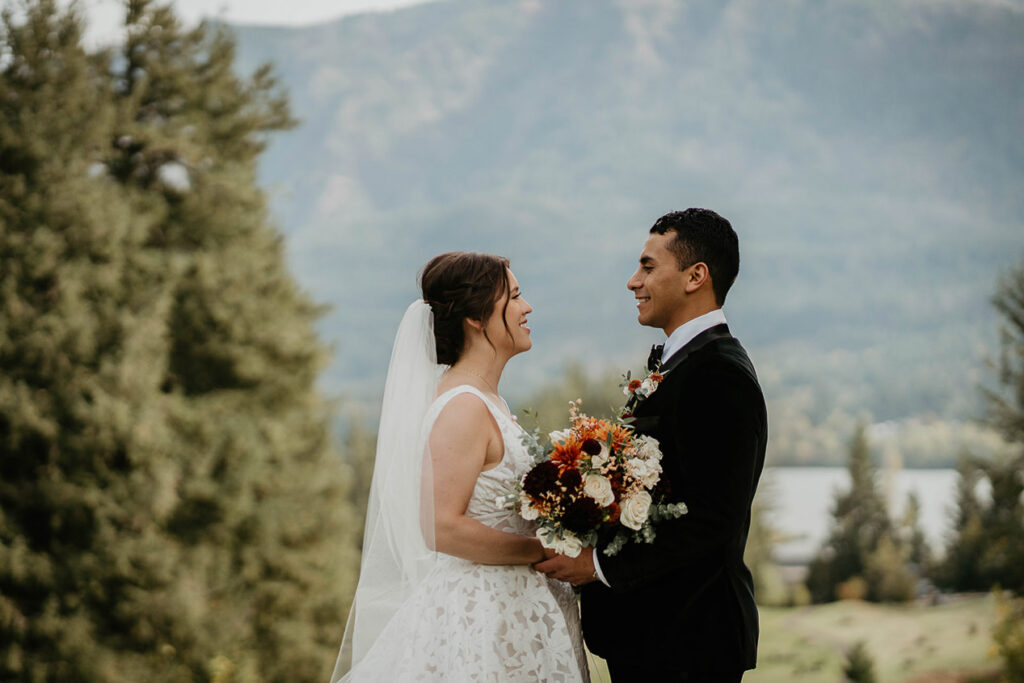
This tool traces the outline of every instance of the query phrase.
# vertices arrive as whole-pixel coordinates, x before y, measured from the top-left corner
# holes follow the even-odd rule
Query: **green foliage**
[[[1024,259],[1000,278],[992,304],[1003,319],[1000,338],[1001,350],[997,365],[1000,390],[990,390],[985,392],[989,400],[989,419],[993,426],[1000,431],[1006,441],[1024,447]]]
[[[520,416],[520,423],[527,429],[539,428],[543,435],[568,425],[569,403],[582,398],[581,411],[594,417],[609,418],[617,415],[627,399],[619,386],[622,373],[609,371],[595,377],[590,375],[582,364],[574,362],[566,365],[558,378],[547,382],[528,397],[522,401],[523,409]]]
[[[936,568],[936,582],[941,586],[960,591],[986,591],[996,584],[1015,590],[1024,590],[1024,550],[1019,542],[1024,535],[1024,512],[1020,498],[1024,490],[1021,474],[1024,469],[1019,458],[991,461],[982,461],[964,456],[958,466],[958,491],[953,530],[942,563]],[[989,484],[991,494],[983,498],[978,494],[978,484],[983,481]]]
[[[945,559],[938,573],[939,584],[958,590],[987,590],[996,584],[1018,592],[1024,591],[1024,546],[1020,541],[1024,534],[1024,395],[1024,261],[1001,278],[993,303],[1003,319],[1000,356],[997,365],[999,388],[984,390],[989,402],[989,422],[1014,449],[996,458],[962,457],[958,467],[958,491],[954,533],[947,546]],[[982,480],[989,485],[990,495],[981,499],[976,489]]]
[[[168,8],[142,0],[129,1],[125,44],[119,54],[82,48],[80,19],[51,0],[26,2],[23,20],[5,10],[0,46],[0,452],[0,679],[16,681],[321,680],[331,668],[353,582],[355,558],[344,474],[329,443],[330,410],[313,385],[327,358],[313,328],[322,311],[301,293],[285,269],[280,239],[267,222],[265,199],[255,184],[256,163],[267,134],[291,125],[286,101],[265,68],[245,80],[234,74],[234,46],[225,33],[183,29]]]
[[[916,492],[912,491],[908,495],[903,517],[899,525],[898,532],[902,541],[907,545],[907,559],[913,566],[917,568],[920,574],[930,575],[932,566],[932,553],[920,523],[920,502]]]
[[[771,480],[763,475],[751,509],[751,522],[744,554],[744,561],[753,576],[755,597],[759,605],[780,606],[794,604],[796,600],[791,587],[787,585],[773,557],[773,550],[780,534],[771,523],[771,515],[776,500]]]
[[[353,513],[350,524],[357,533],[354,545],[358,548],[362,547],[365,517],[367,509],[376,453],[376,432],[361,414],[353,413],[347,416],[347,426],[340,440],[340,450],[348,472],[348,479],[351,483],[349,499],[351,503]]]
[[[815,602],[824,602],[840,598],[861,598],[873,601],[902,601],[912,598],[915,580],[908,567],[910,551],[908,544],[901,540],[889,517],[885,501],[876,484],[876,470],[867,438],[865,425],[861,425],[855,432],[850,447],[848,466],[851,485],[849,490],[837,495],[832,511],[833,523],[829,536],[809,566],[807,585]]]
[[[891,535],[883,535],[879,540],[878,545],[869,552],[864,563],[864,578],[867,588],[866,599],[878,602],[904,602],[912,599],[915,593],[916,577],[910,568],[910,546]]]
[[[986,590],[991,587],[988,577],[982,576],[977,559],[982,555],[986,543],[983,522],[983,505],[979,499],[977,489],[982,473],[981,466],[966,453],[962,453],[957,464],[957,492],[952,529],[953,533],[946,547],[942,561],[936,568],[934,575],[936,583],[941,586],[961,590]]]
[[[850,683],[875,683],[874,664],[865,644],[864,641],[859,641],[847,650],[843,671],[846,680]]]
[[[1018,683],[1024,680],[1024,598],[1013,598],[1002,595],[1000,591],[996,591],[997,607],[997,619],[993,629],[993,639],[999,655],[1002,660],[1002,673],[1007,683]]]

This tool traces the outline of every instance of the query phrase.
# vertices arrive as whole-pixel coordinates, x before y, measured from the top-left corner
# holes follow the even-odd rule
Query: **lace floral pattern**
[[[348,681],[464,681],[582,683],[589,682],[575,594],[569,585],[548,579],[528,566],[479,564],[442,554],[438,562],[396,614],[365,657],[349,675]],[[486,403],[500,429],[504,443],[504,457],[497,466],[480,474],[467,509],[468,515],[495,529],[532,536],[532,526],[498,501],[513,491],[518,480],[533,463],[520,439],[521,428],[473,387],[459,386],[438,397],[427,414],[425,422],[431,424],[447,403],[459,393],[473,393]]]

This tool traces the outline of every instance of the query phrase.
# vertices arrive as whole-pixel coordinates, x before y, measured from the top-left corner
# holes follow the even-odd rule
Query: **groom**
[[[655,392],[634,409],[636,430],[658,439],[663,455],[663,480],[671,502],[684,501],[690,512],[679,519],[658,522],[653,544],[630,543],[612,557],[602,553],[604,544],[575,558],[558,556],[537,564],[537,569],[554,578],[582,586],[582,614],[585,639],[590,650],[606,659],[614,683],[637,681],[736,682],[755,665],[758,625],[751,573],[742,561],[750,523],[750,507],[763,466],[767,436],[767,417],[763,396],[750,360],[738,340],[731,336],[721,307],[739,269],[738,239],[729,222],[713,211],[693,208],[661,216],[651,229],[640,258],[640,266],[626,284],[636,297],[639,323],[662,329],[668,337],[663,348],[655,347],[650,361],[660,360],[664,379]]]

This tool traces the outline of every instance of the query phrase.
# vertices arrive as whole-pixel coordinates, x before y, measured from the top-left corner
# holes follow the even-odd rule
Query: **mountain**
[[[626,283],[652,221],[669,210],[705,205],[730,218],[741,239],[742,269],[725,308],[732,326],[755,360],[775,414],[795,425],[847,424],[859,413],[888,421],[926,414],[954,420],[976,415],[985,354],[995,354],[998,322],[988,303],[999,272],[1024,258],[1024,3],[981,0],[863,2],[859,0],[447,0],[305,28],[235,27],[242,69],[273,61],[302,125],[272,140],[261,170],[295,273],[316,298],[333,306],[321,329],[335,345],[335,362],[325,381],[331,392],[379,396],[394,329],[406,304],[416,296],[416,273],[431,255],[453,248],[507,254],[533,307],[534,351],[511,362],[505,389],[520,398],[556,375],[567,360],[581,360],[595,373],[638,365],[658,333],[638,327]]]

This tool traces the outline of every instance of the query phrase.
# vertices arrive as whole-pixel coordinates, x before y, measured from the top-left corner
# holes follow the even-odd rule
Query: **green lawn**
[[[931,607],[909,606],[887,606],[851,601],[801,608],[760,608],[761,634],[757,669],[744,675],[744,683],[836,683],[841,680],[845,648],[862,639],[875,663],[876,680],[880,683],[915,682],[951,683],[955,681],[992,680],[991,675],[999,666],[992,654],[991,629],[994,617],[994,602],[990,595],[960,599],[950,604]],[[594,683],[609,681],[601,661],[591,667]]]

